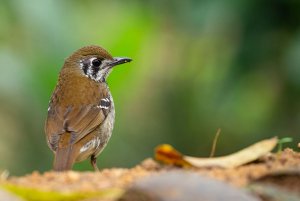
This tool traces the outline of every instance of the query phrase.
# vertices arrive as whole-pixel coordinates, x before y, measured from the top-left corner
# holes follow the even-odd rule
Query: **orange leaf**
[[[183,159],[183,155],[172,147],[171,145],[167,144],[163,144],[158,146],[155,148],[155,159],[161,162],[169,165],[173,165],[183,167],[192,167],[192,165]]]

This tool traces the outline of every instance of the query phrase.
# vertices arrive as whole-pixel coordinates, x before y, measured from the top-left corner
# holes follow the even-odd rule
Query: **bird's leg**
[[[95,171],[99,171],[98,167],[97,166],[97,157],[96,159],[95,155],[91,155],[91,164],[93,167]]]

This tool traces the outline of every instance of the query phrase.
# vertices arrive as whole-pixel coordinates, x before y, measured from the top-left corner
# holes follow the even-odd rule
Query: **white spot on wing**
[[[101,99],[100,103],[101,104],[97,106],[97,108],[108,109],[109,109],[109,107],[111,102],[109,97]],[[102,100],[103,101],[107,103],[109,103],[108,106],[104,105],[101,105]]]
[[[105,109],[109,109],[109,107],[100,105],[98,105],[97,108]]]
[[[100,139],[98,138],[96,138],[88,142],[82,147],[81,146],[80,153],[84,152],[88,150],[95,149],[100,145]]]

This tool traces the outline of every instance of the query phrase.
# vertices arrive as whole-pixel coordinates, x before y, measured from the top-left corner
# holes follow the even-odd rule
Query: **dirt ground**
[[[105,169],[99,172],[80,172],[70,171],[62,173],[50,172],[40,173],[36,172],[22,177],[10,177],[4,182],[17,186],[35,189],[42,191],[67,193],[74,192],[92,192],[103,191],[103,189],[118,189],[125,190],[132,186],[133,183],[144,178],[150,178],[154,175],[171,172],[175,170],[179,170],[223,181],[228,184],[236,187],[239,189],[243,189],[247,188],[253,194],[259,195],[259,200],[277,200],[274,198],[270,197],[270,185],[272,190],[277,193],[282,191],[285,196],[293,195],[295,199],[300,199],[300,153],[286,148],[283,152],[270,154],[254,162],[235,168],[228,169],[216,168],[183,168],[165,165],[157,162],[150,158],[143,161],[138,165],[130,169],[117,168]],[[266,191],[261,190],[261,184]],[[114,200],[115,198],[106,199],[105,200]],[[287,200],[290,200],[287,196]]]

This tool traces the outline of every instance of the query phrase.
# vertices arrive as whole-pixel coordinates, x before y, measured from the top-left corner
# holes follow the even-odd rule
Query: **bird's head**
[[[87,77],[97,82],[105,82],[107,77],[111,71],[113,67],[122,64],[132,61],[130,58],[122,57],[113,57],[104,49],[98,46],[91,45],[93,46],[88,46],[81,48],[76,51],[69,57],[66,60],[63,68],[71,72],[75,72]]]

